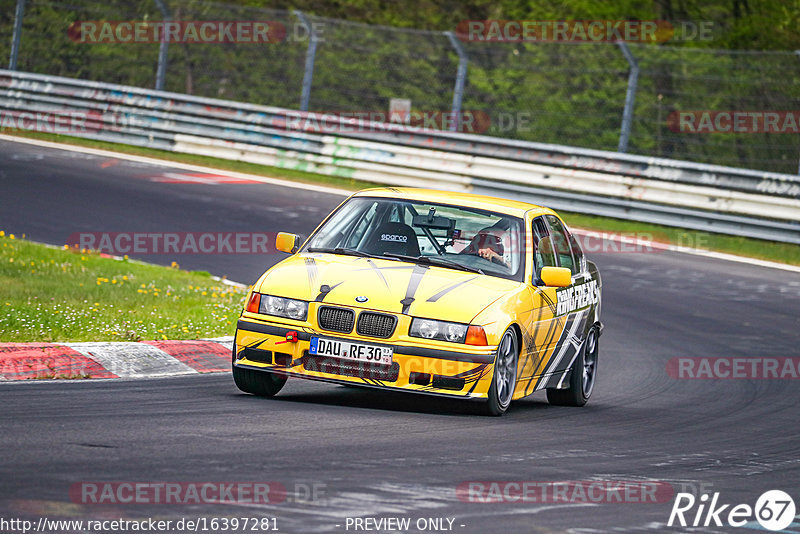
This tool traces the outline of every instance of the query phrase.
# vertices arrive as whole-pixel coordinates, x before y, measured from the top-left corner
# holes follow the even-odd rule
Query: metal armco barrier
[[[416,129],[405,125],[361,122],[346,117],[311,113],[67,78],[0,70],[0,112],[3,126],[36,124],[37,115],[78,113],[79,125],[69,135],[282,167],[399,186],[419,186],[492,195],[525,200],[568,211],[800,244],[800,179],[796,176],[520,141],[447,131]]]

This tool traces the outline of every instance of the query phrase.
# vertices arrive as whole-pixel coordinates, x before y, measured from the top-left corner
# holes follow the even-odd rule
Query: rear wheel
[[[588,401],[593,391],[596,379],[598,355],[599,351],[597,328],[593,327],[589,330],[571,370],[568,389],[547,389],[547,397],[550,404],[566,406],[584,406]]]
[[[266,371],[257,371],[249,369],[240,368],[234,365],[232,369],[233,378],[236,385],[241,391],[255,395],[271,397],[278,393],[287,381],[287,377]]]
[[[497,350],[491,387],[488,393],[488,400],[485,406],[485,410],[488,415],[498,416],[503,414],[507,409],[511,401],[516,382],[518,353],[519,353],[519,345],[516,332],[513,328],[508,328],[501,339]]]

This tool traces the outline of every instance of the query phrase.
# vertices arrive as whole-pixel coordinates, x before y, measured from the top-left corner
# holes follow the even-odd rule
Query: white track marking
[[[155,158],[126,154],[108,150],[89,148],[66,144],[4,135],[0,135],[0,140],[23,143],[41,147],[70,151],[99,156],[143,163],[161,167],[170,167],[210,174],[223,175],[241,179],[251,180],[268,184],[335,195],[348,196],[354,191],[317,184],[309,184],[225,170]]]
[[[615,233],[598,230],[592,230],[577,228],[570,228],[571,232],[578,235],[598,237],[616,242],[659,250],[685,254],[764,267],[800,273],[800,266],[792,265],[746,257],[727,253],[717,252],[640,239]]]
[[[354,191],[320,185],[300,183],[274,178],[266,177],[159,159],[132,155],[106,150],[87,148],[67,144],[23,138],[5,135],[0,135],[0,140],[22,143],[43,147],[76,152],[149,164],[159,166],[165,166],[213,174],[224,174],[232,177],[246,179],[279,186],[314,191],[322,193],[345,196],[349,196]],[[615,241],[626,243],[637,243],[668,251],[733,262],[800,273],[800,266],[796,266],[719,252],[715,252],[654,242],[646,242],[628,237],[614,235],[610,232],[588,230],[576,228],[570,228],[574,233],[581,234],[603,235],[605,239],[610,238]]]
[[[129,342],[85,342],[81,343],[62,343],[102,365],[105,369],[121,378],[135,378],[178,375],[187,374],[197,374],[198,372],[180,361],[154,346],[145,343]]]

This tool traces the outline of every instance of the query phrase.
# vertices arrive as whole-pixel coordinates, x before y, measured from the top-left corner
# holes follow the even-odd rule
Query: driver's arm
[[[502,256],[490,248],[488,247],[486,248],[482,248],[478,250],[478,255],[483,258],[502,265],[508,267]]]

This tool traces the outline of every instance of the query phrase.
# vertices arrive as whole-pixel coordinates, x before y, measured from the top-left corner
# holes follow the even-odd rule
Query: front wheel
[[[598,335],[596,326],[589,330],[571,370],[568,389],[557,389],[551,388],[547,389],[547,400],[554,405],[583,407],[588,401],[592,393],[596,379],[598,355],[599,351],[598,344]]]
[[[269,397],[273,396],[279,392],[287,381],[286,375],[278,375],[274,373],[266,371],[257,371],[249,369],[244,369],[233,365],[232,370],[233,378],[236,385],[241,391],[255,395]]]
[[[485,406],[485,410],[488,415],[499,416],[506,411],[511,401],[515,387],[517,375],[517,364],[519,349],[519,345],[516,332],[513,328],[508,328],[502,337],[497,350],[492,381],[488,394],[488,400]]]

